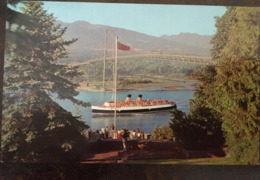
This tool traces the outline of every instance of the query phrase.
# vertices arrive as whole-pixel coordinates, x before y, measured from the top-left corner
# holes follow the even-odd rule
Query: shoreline
[[[154,91],[152,92],[160,91],[193,91],[196,89],[192,87],[188,88],[182,88],[166,87],[154,87],[154,89],[147,89],[143,88],[137,89],[139,88],[123,89],[119,89],[116,91],[120,92],[137,91]],[[76,90],[79,91],[96,92],[112,92],[112,90],[108,90],[96,89],[88,87],[77,87]]]

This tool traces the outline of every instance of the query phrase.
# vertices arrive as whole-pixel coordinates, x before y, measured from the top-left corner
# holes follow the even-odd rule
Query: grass
[[[238,163],[237,163],[232,160],[231,158],[227,158],[223,157],[224,158],[207,158],[189,159],[168,159],[146,160],[142,160],[128,161],[125,163],[130,164],[179,164],[196,165],[243,165]]]

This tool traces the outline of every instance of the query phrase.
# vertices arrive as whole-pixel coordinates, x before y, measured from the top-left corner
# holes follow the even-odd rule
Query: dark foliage
[[[221,129],[221,123],[219,122],[208,108],[199,108],[195,113],[194,111],[195,116],[189,115],[188,116],[183,112],[179,110],[175,109],[171,112],[172,118],[170,124],[177,142],[181,144],[184,148],[189,149],[204,149],[212,147],[217,148],[221,147],[223,145],[224,141]]]

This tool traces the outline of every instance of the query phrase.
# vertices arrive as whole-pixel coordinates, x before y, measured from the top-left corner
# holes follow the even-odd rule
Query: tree
[[[160,140],[166,139],[169,140],[173,140],[173,132],[171,128],[167,125],[165,125],[159,128],[157,127],[159,126],[155,125],[151,138],[151,139]]]
[[[13,24],[19,25],[24,24],[21,22],[28,22],[33,19],[31,19],[26,16],[24,16],[20,13],[17,12],[13,10],[9,7],[7,7],[7,2],[14,7],[18,0],[6,0],[2,1],[1,0],[0,7],[0,30],[0,34],[1,39],[0,40],[1,42],[5,42],[5,44],[1,43],[2,46],[0,48],[1,53],[0,54],[0,59],[2,60],[0,64],[1,68],[0,72],[2,72],[0,76],[0,83],[2,88],[3,86],[3,82],[4,62],[4,50],[6,50],[8,49],[3,47],[8,47],[8,43],[14,39],[14,33],[8,33],[10,32],[9,29],[5,29],[5,25],[9,25],[10,28],[12,23]],[[2,107],[1,105],[0,112],[1,110],[0,117],[0,121],[1,121],[0,125],[0,129],[2,129]],[[18,15],[24,20],[19,19],[19,20],[14,17],[18,17]],[[3,98],[1,95],[0,100],[2,102],[3,102]],[[22,52],[22,48],[27,46],[21,46],[21,49],[20,49]],[[7,56],[7,52],[9,51],[5,51],[5,56]],[[3,94],[3,90],[1,87],[1,94]],[[0,142],[0,148],[1,146],[1,140]],[[6,12],[7,10],[7,14]]]
[[[170,127],[172,130],[176,141],[185,148],[190,149],[197,149],[201,148],[198,142],[200,138],[196,127],[193,123],[192,119],[191,119],[183,112],[174,108],[172,112],[171,113],[172,119],[171,117]]]
[[[211,51],[211,55],[214,60],[217,60],[221,55],[221,53],[226,44],[228,40],[229,35],[231,26],[236,20],[235,15],[235,7],[227,7],[227,11],[225,13],[222,17],[215,17],[216,22],[215,27],[216,25],[217,31],[215,35],[214,35],[211,41],[212,46]]]
[[[223,41],[223,45],[219,48],[213,49],[213,56],[218,62],[216,69],[217,72],[213,95],[214,95],[215,102],[210,104],[221,114],[222,125],[229,153],[234,160],[251,164],[259,164],[259,142],[260,108],[260,75],[260,41],[259,26],[260,8],[236,7],[231,11],[228,9],[225,15],[218,19],[220,22],[226,22],[227,26],[217,23],[217,32],[214,37],[213,47],[218,47],[218,42]],[[227,36],[224,40],[221,34],[223,29],[226,29]],[[215,53],[219,56],[214,56]]]
[[[194,94],[194,100],[190,100],[190,112],[189,114],[190,118],[199,123],[202,129],[206,129],[207,133],[205,133],[205,141],[204,146],[217,147],[222,147],[224,143],[223,133],[221,129],[222,126],[221,115],[212,105],[213,104],[215,105],[216,100],[214,96],[214,92],[217,72],[216,73],[216,68],[214,65],[210,65],[203,68],[201,70],[194,73],[194,77],[201,83],[196,87]]]
[[[175,109],[171,112],[171,119],[170,126],[173,132],[174,137],[175,137],[177,142],[181,144],[184,148],[191,149],[204,149],[213,147],[218,148],[222,147],[224,141],[223,134],[221,130],[221,121],[217,117],[219,116],[216,112],[209,108],[198,106],[192,112],[187,115],[183,112],[179,110]]]
[[[229,62],[225,62],[221,63],[222,66],[229,67],[229,69],[225,68],[218,68],[219,73],[216,78],[217,78],[215,85],[216,89],[215,90],[216,104],[219,104],[216,107],[217,111],[221,113],[223,123],[222,128],[225,133],[226,140],[229,150],[229,152],[234,159],[246,163],[251,163],[255,164],[259,159],[259,124],[260,118],[259,92],[260,77],[259,79],[260,65],[259,61],[249,60],[232,60]]]
[[[221,56],[220,58],[228,60],[228,59],[232,59],[239,60],[239,59],[246,60],[259,60],[260,58],[260,39],[259,30],[260,22],[259,17],[260,13],[260,9],[259,7],[255,8],[239,7],[234,10],[235,16],[233,19],[233,23],[230,24],[229,36],[226,44],[222,51]]]
[[[21,44],[11,41],[8,46],[9,56],[6,62],[5,68],[4,83],[2,142],[2,159],[6,161],[39,162],[53,162],[72,161],[79,160],[80,150],[84,141],[84,137],[81,133],[84,129],[88,127],[85,123],[62,108],[51,98],[55,94],[60,99],[68,99],[77,104],[84,105],[88,105],[74,98],[78,93],[75,89],[77,85],[72,83],[67,79],[80,75],[75,67],[69,67],[58,63],[58,60],[66,57],[68,53],[65,47],[75,42],[76,38],[70,41],[65,41],[62,37],[66,30],[56,23],[53,15],[49,15],[43,10],[41,2],[24,2],[21,10],[26,16],[33,17],[37,23],[32,23],[9,29],[14,33],[20,35],[26,39],[27,44],[23,51],[19,51]]]
[[[196,88],[194,95],[194,99],[190,101],[190,111],[188,115],[181,111],[176,109],[171,112],[171,119],[170,126],[172,129],[176,138],[176,140],[186,148],[191,149],[203,149],[211,147],[220,148],[224,143],[223,134],[221,130],[221,125],[220,114],[213,108],[208,104],[215,101],[213,94],[216,71],[215,66],[207,66],[196,72],[192,74],[200,83]]]

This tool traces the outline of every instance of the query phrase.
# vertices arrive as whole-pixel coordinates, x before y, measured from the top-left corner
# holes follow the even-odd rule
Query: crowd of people
[[[84,136],[85,134],[86,139],[97,139],[95,140],[102,139],[122,139],[122,137],[126,130],[127,134],[127,139],[148,139],[148,134],[146,134],[142,131],[138,130],[140,129],[138,128],[135,130],[121,129],[115,130],[115,128],[114,124],[111,124],[109,128],[108,126],[102,128],[99,130],[93,131],[90,129],[84,131]]]

